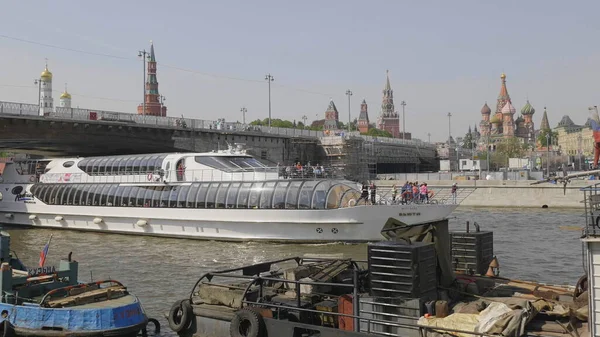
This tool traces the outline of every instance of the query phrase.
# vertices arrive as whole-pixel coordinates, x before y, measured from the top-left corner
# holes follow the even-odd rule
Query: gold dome
[[[62,93],[60,97],[60,99],[71,99],[71,94],[70,94],[65,90],[66,91]]]
[[[506,77],[505,73],[502,73],[501,75],[501,79],[505,79]]]
[[[47,66],[44,71],[40,75],[42,79],[47,79],[51,80],[52,78],[52,73],[48,70]]]

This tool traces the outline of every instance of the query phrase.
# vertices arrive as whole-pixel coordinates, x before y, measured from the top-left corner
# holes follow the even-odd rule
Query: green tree
[[[466,134],[463,139],[463,143],[462,147],[468,149],[472,149],[477,144],[474,144],[474,135],[472,132],[470,127],[469,126],[469,130]]]
[[[521,158],[525,155],[526,149],[526,145],[521,142],[517,137],[504,138],[501,142],[496,144],[496,151],[492,154],[490,158],[491,164],[497,168],[507,166],[510,158]]]
[[[558,133],[549,129],[541,129],[536,140],[540,143],[541,147],[546,147],[548,146],[547,141],[548,141],[547,136],[549,133],[550,137],[550,144],[557,144],[558,140]]]
[[[366,135],[376,137],[383,137],[392,138],[392,136],[388,131],[382,130],[375,128],[370,128],[366,134]]]

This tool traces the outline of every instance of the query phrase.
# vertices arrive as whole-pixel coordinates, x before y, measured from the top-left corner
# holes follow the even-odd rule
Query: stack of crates
[[[361,331],[384,332],[390,334],[411,337],[419,337],[419,330],[407,327],[406,324],[414,325],[425,312],[425,302],[437,300],[437,259],[434,244],[420,242],[410,243],[390,241],[383,241],[368,245],[368,264],[370,275],[370,296],[361,298],[360,303],[361,317],[387,321],[392,324],[372,323],[369,327],[366,321],[361,320]],[[402,328],[393,324],[403,324]]]
[[[417,242],[410,244],[402,242],[383,241],[368,245],[368,265],[370,273],[371,295],[377,297],[394,297],[419,298],[437,290],[437,262],[434,244],[430,243]]]
[[[473,232],[450,232],[451,240],[452,263],[456,272],[468,274],[479,274],[484,275],[488,270],[489,265],[493,258],[493,232],[489,231],[475,231]]]

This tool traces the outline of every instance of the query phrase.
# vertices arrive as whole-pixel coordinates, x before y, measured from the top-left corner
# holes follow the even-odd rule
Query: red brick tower
[[[369,127],[368,107],[365,99],[364,98],[361,104],[360,113],[358,120],[358,129],[360,133],[364,133],[368,132],[369,128]]]
[[[158,89],[158,83],[156,73],[156,62],[153,44],[151,41],[150,56],[147,65],[147,78],[146,83],[145,106],[145,113],[144,110],[144,105],[140,104],[138,107],[138,114],[142,115],[159,116],[166,117],[167,108],[161,103],[160,96]]]
[[[385,87],[383,91],[383,96],[381,110],[381,114],[378,121],[378,128],[382,130],[388,131],[394,138],[399,138],[400,134],[399,121],[399,116],[394,107],[393,96],[393,91],[391,88],[388,72],[386,70],[386,83]]]

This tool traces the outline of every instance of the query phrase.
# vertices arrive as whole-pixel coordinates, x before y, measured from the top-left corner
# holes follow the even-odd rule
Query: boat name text
[[[422,214],[419,212],[408,212],[404,213],[399,213],[399,216],[419,216]]]
[[[42,267],[30,269],[28,269],[28,276],[33,277],[31,276],[35,276],[47,274],[51,274],[56,272],[56,270],[55,266],[48,266],[46,267]]]

